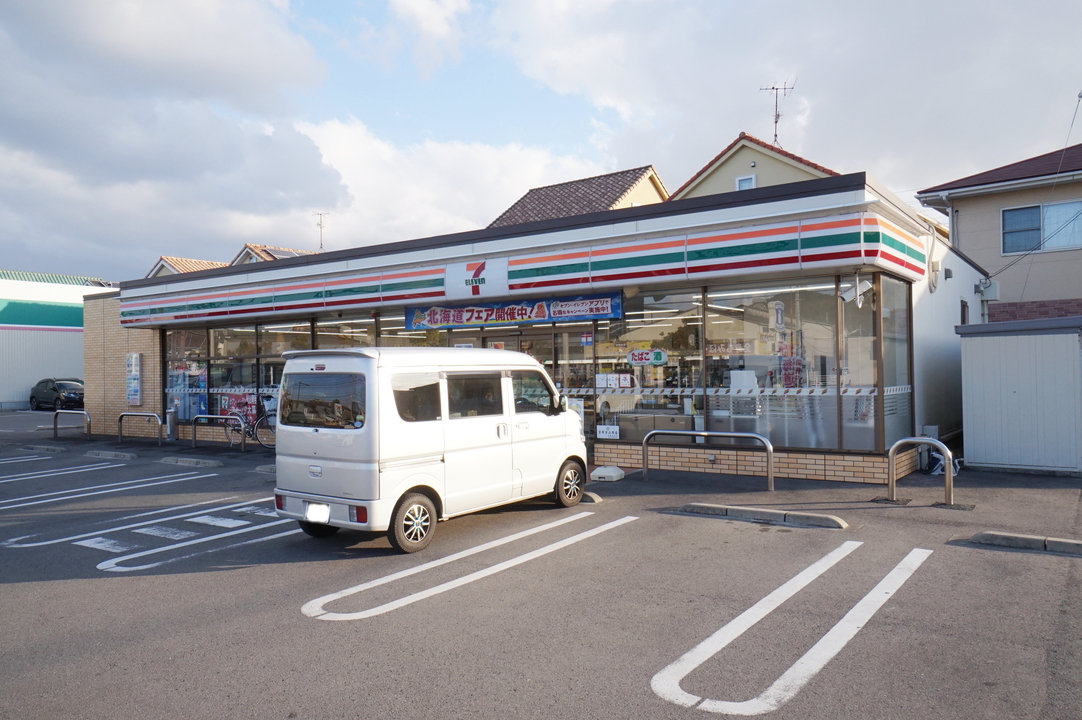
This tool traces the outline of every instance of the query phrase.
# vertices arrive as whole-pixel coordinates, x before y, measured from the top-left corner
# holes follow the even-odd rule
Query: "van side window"
[[[554,396],[550,388],[539,372],[531,371],[512,371],[512,383],[516,413],[537,412],[552,414],[555,405]]]
[[[391,381],[394,398],[400,418],[408,422],[417,422],[436,421],[441,419],[440,406],[439,377],[438,373],[430,373],[393,374]]]
[[[503,414],[503,404],[500,375],[465,375],[457,376],[448,374],[447,380],[449,403],[449,414],[451,419],[467,417]]]
[[[359,374],[318,372],[314,373],[289,373],[284,376],[280,394],[280,421],[285,425],[321,428],[359,429],[363,427],[365,420],[365,377]]]

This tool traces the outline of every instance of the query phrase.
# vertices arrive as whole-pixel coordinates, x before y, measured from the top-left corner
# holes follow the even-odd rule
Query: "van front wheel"
[[[563,507],[571,507],[579,503],[583,494],[585,482],[585,472],[580,464],[573,460],[569,460],[564,463],[559,472],[555,488],[556,503]]]
[[[432,502],[425,494],[413,493],[404,497],[395,510],[388,536],[392,546],[404,553],[418,552],[429,546],[435,532],[436,512]]]

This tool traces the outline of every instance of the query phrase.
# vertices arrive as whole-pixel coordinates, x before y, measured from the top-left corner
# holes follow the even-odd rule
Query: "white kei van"
[[[276,444],[277,480],[275,499],[278,516],[296,519],[306,534],[327,537],[342,528],[387,532],[392,545],[404,552],[420,551],[431,542],[437,521],[499,505],[553,493],[557,504],[568,508],[580,502],[585,485],[586,449],[579,414],[567,411],[566,404],[539,363],[523,353],[489,349],[435,348],[361,348],[288,352],[280,389]]]

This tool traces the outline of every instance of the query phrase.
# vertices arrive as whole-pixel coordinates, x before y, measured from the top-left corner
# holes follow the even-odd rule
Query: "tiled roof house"
[[[667,190],[652,166],[644,166],[638,168],[532,189],[487,226],[493,228],[569,217],[604,211],[657,203],[666,200],[669,196]]]

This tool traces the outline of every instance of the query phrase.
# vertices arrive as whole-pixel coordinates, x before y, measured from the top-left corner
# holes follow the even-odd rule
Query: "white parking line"
[[[710,712],[734,715],[757,715],[776,710],[795,696],[856,634],[915,571],[933,551],[915,548],[803,656],[766,690],[754,699],[739,702],[704,699],[683,691],[679,682],[778,606],[859,546],[859,542],[846,543],[799,574],[654,676],[650,687],[662,698],[687,708],[698,704],[699,709]]]
[[[188,518],[186,522],[196,523],[211,526],[225,528],[233,528],[240,527],[251,524],[249,521],[231,518],[224,518],[211,515],[205,515],[196,517]]]
[[[301,610],[307,616],[324,620],[338,621],[364,619],[388,612],[467,584],[518,565],[637,519],[635,516],[628,516],[511,559],[448,582],[365,611],[353,613],[329,613],[322,608],[325,604],[407,576],[415,574],[536,533],[593,514],[585,512],[525,531],[419,566],[374,580],[306,603]]]
[[[79,539],[128,530],[132,529],[185,518],[205,513],[205,509],[196,511],[148,521],[120,526],[51,540],[28,543],[18,542],[38,536],[34,535],[17,537],[1,542],[0,546],[9,547],[28,548],[75,541]],[[145,513],[140,515],[156,514],[196,506],[202,506],[207,503],[197,503],[199,504],[177,506],[152,513]],[[218,508],[218,512],[251,504],[253,501],[249,500]],[[274,497],[268,497],[254,502],[269,501]],[[200,477],[210,477],[216,474],[197,476]]]
[[[197,532],[156,525],[152,525],[147,527],[132,530],[133,533],[141,534],[173,540],[184,540],[201,535]]]
[[[195,476],[190,473],[180,473],[182,474],[165,475],[152,478],[141,479],[66,490],[0,501],[0,511],[7,510],[104,494],[119,492],[190,480],[216,476],[217,472]],[[14,505],[6,505],[8,503],[32,499],[32,502],[24,502]],[[89,492],[77,493],[81,490],[95,490],[95,492]],[[112,488],[103,490],[99,488]],[[177,475],[188,475],[186,477]]]
[[[120,563],[133,559],[161,553],[180,548],[263,529],[287,523],[295,522],[289,518],[277,521],[259,524],[253,526],[178,543],[171,545],[135,553],[99,563],[96,568],[103,571],[120,572],[128,572],[152,568],[181,558],[173,558],[143,565],[131,567],[119,567]]]
[[[17,456],[19,457],[8,458],[0,460],[0,464],[6,464],[51,458],[51,456]]]
[[[33,479],[85,472],[96,470],[107,469],[118,467],[124,467],[124,463],[115,464],[106,462],[98,463],[59,470],[45,471],[36,471],[5,476],[0,476],[0,483],[6,483],[24,480]]]
[[[139,546],[124,543],[118,540],[100,537],[96,537],[90,539],[78,541],[73,544],[114,553],[126,552]]]

